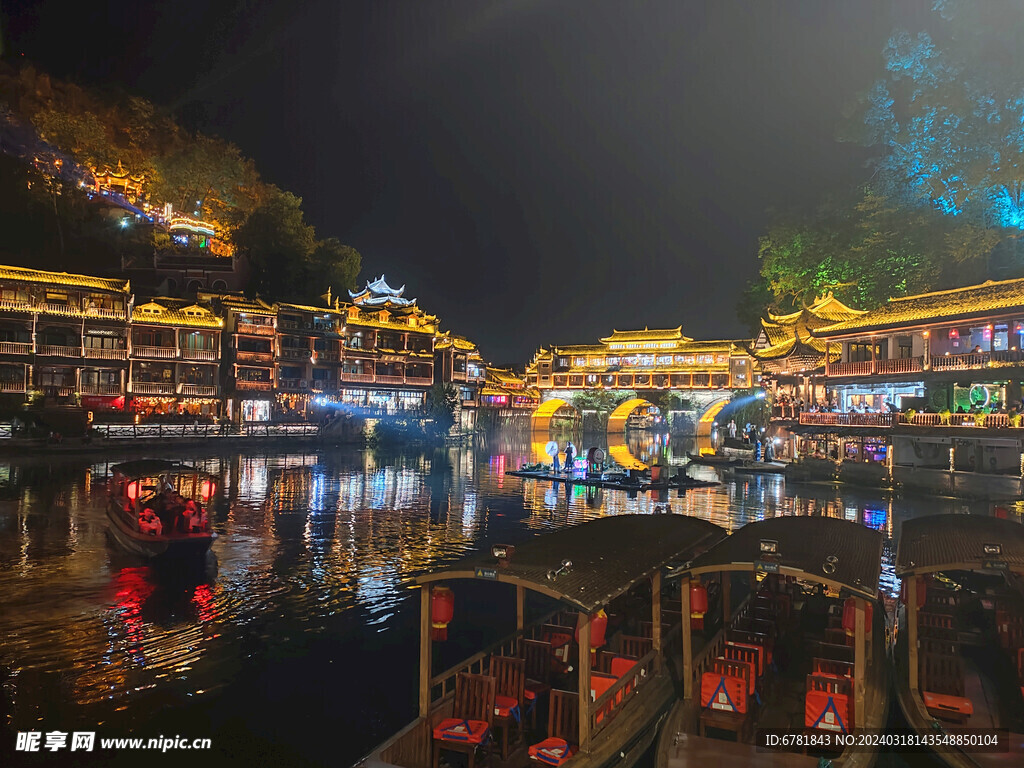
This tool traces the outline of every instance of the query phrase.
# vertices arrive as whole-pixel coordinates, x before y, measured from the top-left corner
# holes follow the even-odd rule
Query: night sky
[[[845,106],[880,73],[882,49],[894,26],[922,29],[932,0],[829,2],[818,0],[684,2],[680,0],[540,0],[440,2],[240,1],[112,4],[2,1],[7,47],[54,75],[94,85],[113,84],[172,108],[184,123],[233,142],[254,159],[264,178],[303,197],[307,217],[322,237],[335,236],[363,253],[363,279],[383,273],[453,330],[477,341],[489,361],[523,364],[540,344],[594,342],[613,328],[676,327],[696,338],[737,338],[746,332],[734,315],[739,293],[757,271],[757,239],[769,220],[768,210],[812,206],[823,194],[845,191],[866,179],[867,150],[834,140]]]

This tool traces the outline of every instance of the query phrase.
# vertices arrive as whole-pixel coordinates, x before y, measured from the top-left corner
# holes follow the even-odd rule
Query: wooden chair
[[[548,738],[529,747],[529,756],[539,762],[547,765],[560,766],[576,753],[578,739],[579,713],[579,696],[574,692],[553,689],[551,692],[548,722]]]
[[[520,645],[520,656],[524,659],[526,679],[524,687],[524,697],[531,720],[531,728],[536,728],[537,710],[539,700],[547,696],[551,689],[552,655],[552,645],[548,642],[535,640],[523,639]]]
[[[624,635],[620,635],[620,655],[627,656],[631,656],[638,659],[651,652],[653,648],[653,638]]]
[[[824,642],[835,645],[853,645],[853,640],[851,636],[847,634],[846,630],[841,628],[829,628],[824,630]]]
[[[453,717],[441,721],[433,730],[433,768],[438,768],[442,749],[468,754],[468,767],[473,768],[476,749],[489,742],[494,719],[495,689],[495,679],[487,675],[459,673],[456,677]]]
[[[509,730],[515,726],[520,728],[523,709],[526,674],[525,673],[525,660],[520,658],[492,656],[490,660],[490,674],[495,681],[494,727],[501,730],[501,752],[503,760],[507,760],[508,752]]]
[[[853,699],[853,678],[839,677],[828,675],[808,675],[806,681],[805,708],[805,728],[811,731],[829,731],[839,733],[851,733],[854,728],[852,703]]]
[[[855,648],[849,645],[841,645],[822,642],[817,643],[817,655],[822,658],[831,659],[839,661],[854,662],[854,658]]]
[[[850,662],[839,661],[831,659],[814,658],[812,662],[812,674],[816,676],[853,678],[854,674],[854,664]]]
[[[737,741],[743,741],[752,721],[749,704],[750,677],[754,668],[748,663],[719,658],[712,661],[709,668],[701,677],[700,700],[701,705],[698,735],[705,736],[708,728],[713,728],[733,732]]]
[[[965,722],[973,713],[973,704],[965,695],[963,660],[961,656],[938,655],[929,653],[921,653],[921,694],[928,712],[937,718],[959,723]]]

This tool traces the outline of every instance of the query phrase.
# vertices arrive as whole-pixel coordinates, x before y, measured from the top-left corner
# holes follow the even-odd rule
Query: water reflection
[[[827,515],[856,521],[884,532],[883,590],[897,592],[892,563],[901,520],[935,512],[990,512],[988,503],[905,498],[829,485],[787,485],[781,476],[721,476],[711,467],[692,467],[694,477],[725,480],[721,485],[682,493],[636,494],[514,478],[505,472],[536,459],[536,443],[529,436],[513,439],[491,438],[472,450],[388,451],[330,450],[325,452],[184,457],[223,479],[210,519],[220,537],[213,546],[217,570],[197,568],[188,573],[156,568],[120,552],[107,540],[104,507],[111,462],[72,459],[0,462],[0,682],[5,729],[68,728],[76,724],[103,723],[110,736],[172,732],[212,737],[222,760],[350,763],[413,716],[417,604],[407,584],[412,576],[458,558],[488,537],[512,543],[539,532],[605,515],[675,513],[700,517],[732,530],[749,522],[779,515]],[[691,441],[640,433],[599,447],[624,447],[636,461],[680,465],[697,446]]]

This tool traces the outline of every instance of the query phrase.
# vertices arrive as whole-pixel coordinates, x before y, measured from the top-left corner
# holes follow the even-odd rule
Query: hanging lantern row
[[[431,639],[435,641],[445,641],[447,637],[447,627],[454,615],[454,594],[451,589],[443,586],[436,586],[431,591]]]

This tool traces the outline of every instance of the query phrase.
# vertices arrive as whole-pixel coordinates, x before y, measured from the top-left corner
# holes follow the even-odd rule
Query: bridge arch
[[[626,424],[628,417],[638,408],[645,406],[653,406],[653,403],[645,399],[639,398],[634,398],[625,401],[618,406],[609,414],[607,430],[609,434],[625,433]]]
[[[706,408],[698,420],[697,427],[697,436],[706,436],[711,434],[718,416],[721,411],[731,400],[731,393],[727,393],[721,398],[713,401],[706,406]]]
[[[531,430],[535,432],[539,431],[546,432],[550,429],[551,420],[559,410],[565,407],[569,408],[576,412],[576,409],[564,399],[552,398],[541,403],[531,416]]]

